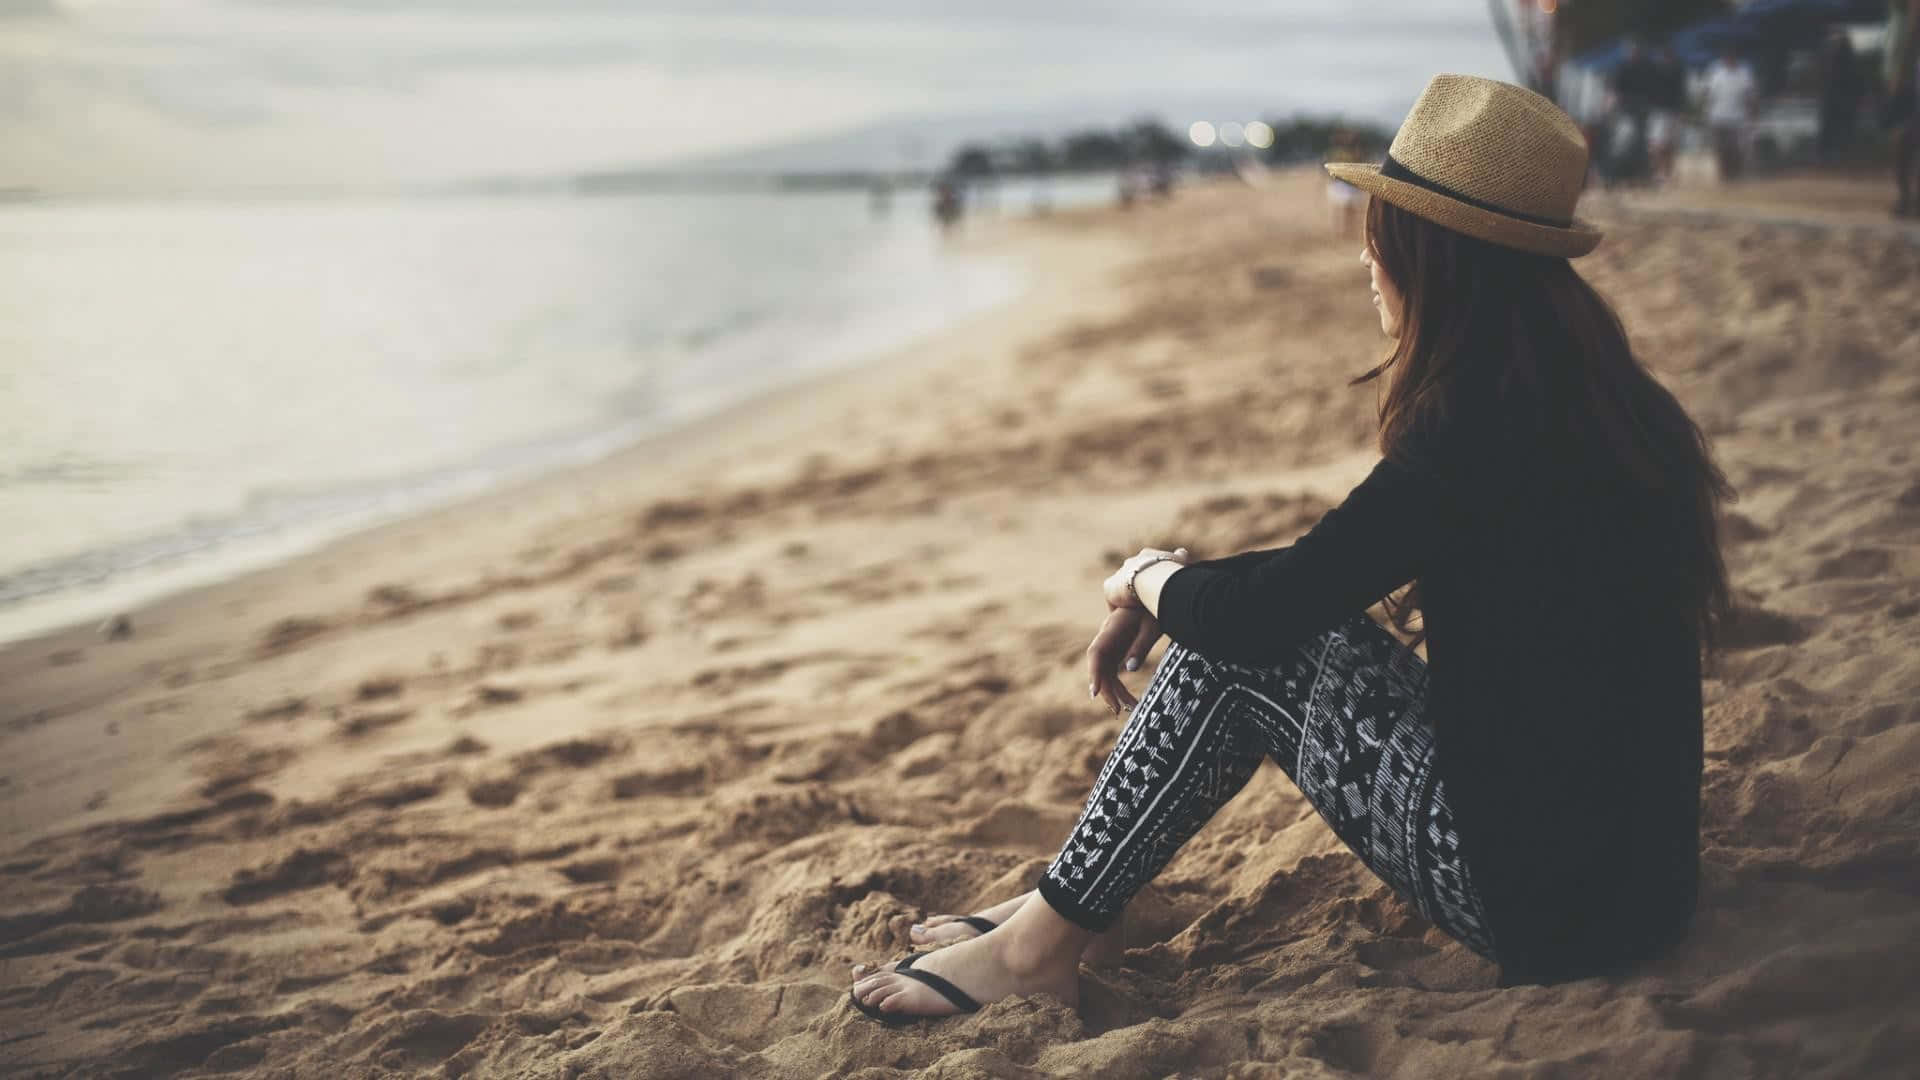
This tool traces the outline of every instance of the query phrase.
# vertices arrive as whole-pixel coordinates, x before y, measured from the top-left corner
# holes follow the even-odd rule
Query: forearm
[[[1169,638],[1201,653],[1232,662],[1261,663],[1278,658],[1306,637],[1332,626],[1417,577],[1425,560],[1448,549],[1455,514],[1427,471],[1383,460],[1350,495],[1293,545],[1231,566],[1150,567],[1140,572],[1134,588]]]

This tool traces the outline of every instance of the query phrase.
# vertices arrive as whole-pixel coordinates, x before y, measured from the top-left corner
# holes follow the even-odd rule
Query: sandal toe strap
[[[921,954],[916,954],[905,959],[895,968],[897,972],[931,987],[964,1013],[980,1012],[981,1005],[970,996],[939,975],[914,968],[913,963]]]

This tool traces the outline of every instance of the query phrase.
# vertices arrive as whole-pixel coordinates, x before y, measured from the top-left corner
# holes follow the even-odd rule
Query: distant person
[[[1648,132],[1650,167],[1653,178],[1662,183],[1670,181],[1688,106],[1686,67],[1669,47],[1662,46],[1654,55],[1651,62]]]
[[[1154,197],[1165,200],[1171,197],[1175,179],[1175,175],[1171,163],[1165,160],[1156,160],[1150,167],[1147,188]]]
[[[1866,89],[1849,36],[1843,28],[1835,27],[1830,32],[1821,55],[1818,147],[1822,158],[1831,162],[1852,146],[1861,101]]]
[[[1920,37],[1920,0],[1890,0],[1883,69],[1887,94],[1882,115],[1883,125],[1893,133],[1893,169],[1898,198],[1892,212],[1895,217],[1920,217],[1920,191],[1916,191],[1916,165],[1920,155],[1920,47],[1915,43]]]
[[[1738,179],[1744,172],[1747,131],[1755,110],[1757,87],[1751,70],[1741,62],[1737,52],[1729,46],[1708,70],[1703,90],[1707,123],[1712,135],[1722,181]]]
[[[1574,217],[1589,158],[1579,128],[1548,99],[1516,86],[1468,76],[1438,75],[1414,105],[1382,165],[1330,164],[1328,171],[1372,195],[1361,254],[1390,354],[1360,378],[1380,383],[1380,460],[1345,500],[1292,545],[1204,561],[1152,547],[1126,559],[1101,587],[1108,616],[1086,652],[1090,694],[1129,716],[1071,832],[1032,890],[972,916],[945,916],[909,930],[913,944],[941,946],[876,970],[856,966],[851,1005],[888,1024],[972,1011],[1008,996],[1048,993],[1076,1005],[1081,959],[1180,850],[1272,758],[1359,860],[1441,933],[1498,967],[1503,986],[1639,971],[1685,937],[1695,910],[1700,870],[1702,662],[1729,596],[1715,516],[1726,487],[1697,425],[1636,357],[1614,313],[1569,261],[1598,245],[1602,233]],[[1139,699],[1122,684],[1164,633],[1172,640]],[[1429,642],[1430,662],[1366,614],[1383,597],[1394,625]]]
[[[1642,179],[1650,173],[1650,119],[1659,76],[1654,64],[1637,41],[1629,40],[1622,60],[1614,72],[1611,86],[1619,114],[1632,124],[1630,131],[1622,131],[1624,139],[1615,152],[1612,176],[1621,179]]]
[[[1327,196],[1330,228],[1335,236],[1357,239],[1361,234],[1366,197],[1360,190],[1335,176],[1329,176],[1327,183]],[[1341,130],[1334,132],[1325,161],[1330,164],[1351,163],[1363,160],[1357,141],[1349,131]]]
[[[959,187],[952,179],[943,177],[935,183],[934,191],[933,212],[936,220],[944,231],[950,231],[958,224],[963,212],[963,205]]]

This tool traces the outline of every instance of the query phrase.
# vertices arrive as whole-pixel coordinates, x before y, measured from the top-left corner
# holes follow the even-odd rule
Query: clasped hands
[[[1105,621],[1086,651],[1090,676],[1089,697],[1104,700],[1111,711],[1118,713],[1133,707],[1138,702],[1121,681],[1120,672],[1137,670],[1161,635],[1157,617],[1143,607],[1129,587],[1130,578],[1143,565],[1165,558],[1185,565],[1189,556],[1185,547],[1172,550],[1146,548],[1124,562],[1103,584],[1103,595],[1109,608]]]

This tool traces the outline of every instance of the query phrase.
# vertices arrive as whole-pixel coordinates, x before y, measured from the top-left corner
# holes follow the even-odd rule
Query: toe
[[[864,998],[868,1003],[878,1006],[883,1002],[900,994],[902,990],[901,984],[904,980],[890,977],[879,980],[869,991]]]
[[[931,1017],[955,1015],[959,1011],[942,997],[920,983],[902,978],[885,992],[876,996],[877,1008],[889,1013]]]
[[[936,928],[930,928],[920,934],[914,943],[926,945],[946,945],[976,937],[978,933],[964,923],[946,923]]]
[[[886,991],[898,989],[906,985],[912,985],[909,980],[890,971],[877,973],[870,989],[871,994],[877,996],[884,996]]]
[[[874,978],[887,973],[895,969],[895,963],[876,965],[862,963],[852,965],[852,970],[856,983]]]

